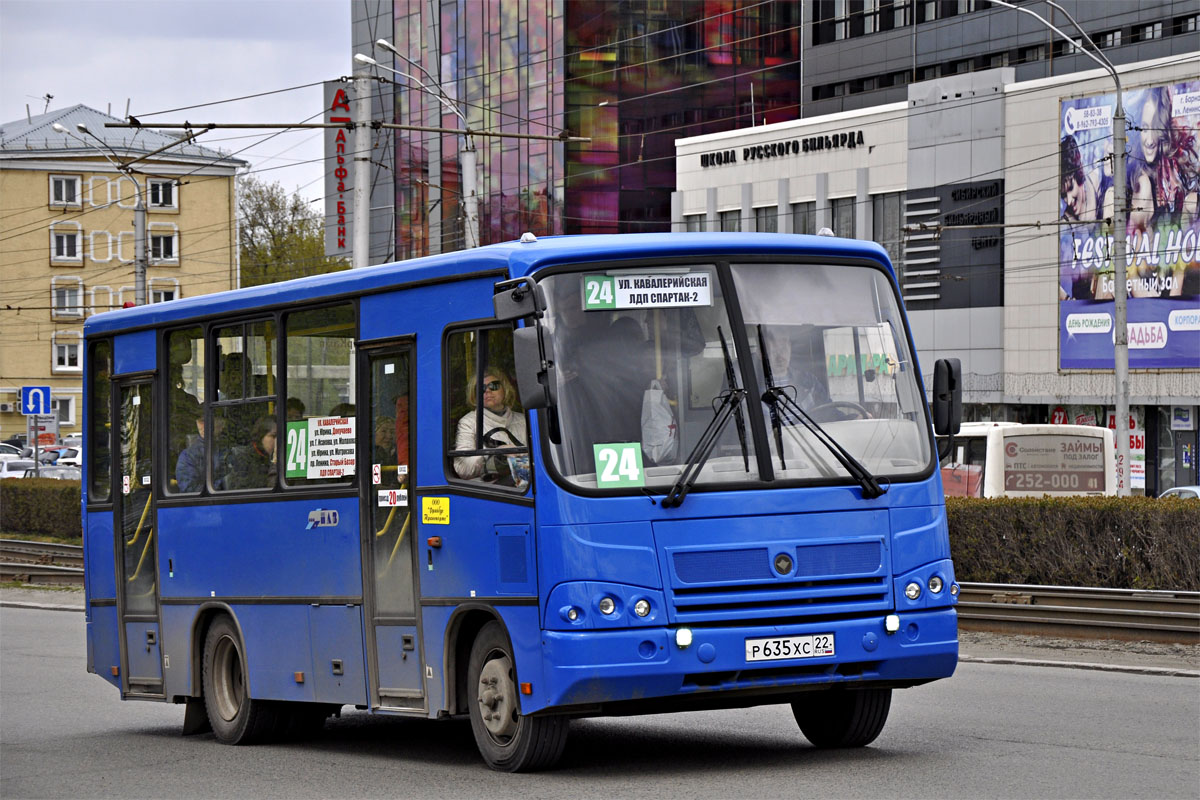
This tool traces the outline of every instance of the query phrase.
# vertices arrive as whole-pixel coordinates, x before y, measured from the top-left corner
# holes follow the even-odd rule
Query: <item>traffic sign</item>
[[[51,411],[51,399],[50,386],[25,386],[21,388],[21,413],[25,415],[48,415]]]

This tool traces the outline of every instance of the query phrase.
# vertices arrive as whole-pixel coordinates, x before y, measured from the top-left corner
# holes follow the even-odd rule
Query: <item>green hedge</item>
[[[1072,497],[1068,498],[1012,499],[946,498],[951,548],[957,580],[971,582],[1200,591],[1200,502],[1193,500],[1102,497]]]
[[[37,534],[78,539],[82,539],[81,510],[81,482],[77,481],[40,478],[0,479],[0,529],[9,534]]]

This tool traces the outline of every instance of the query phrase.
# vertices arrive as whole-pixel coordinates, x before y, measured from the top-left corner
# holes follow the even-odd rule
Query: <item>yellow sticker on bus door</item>
[[[423,524],[449,525],[450,519],[449,497],[423,497],[421,506],[422,514],[421,520]]]

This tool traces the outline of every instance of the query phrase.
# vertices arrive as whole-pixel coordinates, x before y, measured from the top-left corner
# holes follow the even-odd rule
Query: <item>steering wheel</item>
[[[521,446],[514,434],[506,427],[500,426],[488,430],[483,436],[481,440],[485,447],[498,447]],[[505,444],[494,435],[502,432],[509,440],[510,444]]]
[[[871,415],[866,408],[857,403],[850,401],[832,401],[817,406],[808,410],[809,415],[822,421],[834,421],[860,419],[869,419]],[[835,411],[839,416],[835,418],[820,420],[818,415],[827,410]],[[850,411],[852,415],[845,413]]]

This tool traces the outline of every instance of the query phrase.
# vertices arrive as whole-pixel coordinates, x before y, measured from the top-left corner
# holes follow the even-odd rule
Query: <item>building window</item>
[[[50,205],[57,207],[80,207],[82,203],[80,191],[80,176],[50,175]]]
[[[833,230],[836,236],[846,238],[855,238],[855,211],[856,203],[854,197],[830,199]]]
[[[792,204],[793,224],[793,232],[797,234],[815,235],[816,231],[815,226],[815,202],[804,202]]]
[[[704,214],[696,214],[692,215],[685,215],[683,218],[686,232],[703,232],[706,228]]]
[[[1097,46],[1103,49],[1106,49],[1120,46],[1122,41],[1122,31],[1119,29],[1099,33],[1093,39]]]
[[[724,211],[719,213],[720,229],[723,232],[737,232],[741,230],[741,225],[740,210],[732,210],[730,211]]]
[[[75,398],[66,396],[52,396],[51,403],[51,408],[53,412],[58,418],[60,426],[73,426],[75,423]]]
[[[177,199],[175,181],[168,179],[150,179],[148,183],[149,203],[150,208],[173,209],[177,208]]]
[[[82,280],[77,277],[53,277],[52,282],[52,315],[56,318],[74,318],[83,316],[83,301],[84,293]]]
[[[1017,63],[1028,63],[1043,60],[1045,59],[1045,45],[1036,45],[1021,48],[1019,49]]]
[[[756,232],[764,232],[773,233],[778,232],[778,207],[773,205],[768,207],[754,208],[755,228]]]
[[[76,223],[56,223],[51,225],[51,260],[58,262],[82,262],[82,234],[80,225]]]
[[[1200,15],[1191,15],[1193,16],[1180,17],[1173,19],[1173,35],[1194,34],[1198,28],[1198,19]]]
[[[149,282],[149,303],[156,303],[172,301],[181,297],[178,280],[173,278],[152,278]]]
[[[940,77],[941,73],[941,65],[936,64],[917,68],[917,81],[922,81],[934,79]]]
[[[52,334],[52,373],[81,373],[81,359],[82,341],[80,332],[59,331]]]
[[[873,211],[873,227],[872,238],[886,250],[894,265],[901,264],[903,249],[903,236],[902,227],[904,223],[905,192],[890,193],[872,195]]]
[[[1131,42],[1144,42],[1162,38],[1163,32],[1163,25],[1162,21],[1159,21],[1134,27],[1131,33]]]
[[[178,246],[178,234],[177,229],[173,224],[151,223],[149,227],[149,259],[151,264],[162,264],[166,263],[177,264],[179,259]]]

